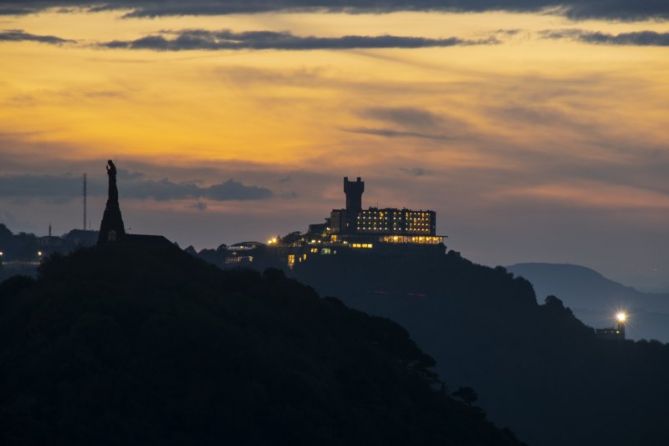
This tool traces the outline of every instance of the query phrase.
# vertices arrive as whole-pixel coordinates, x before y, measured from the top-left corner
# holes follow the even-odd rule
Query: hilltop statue
[[[108,178],[108,198],[99,233],[98,244],[101,244],[118,241],[126,236],[125,230],[118,199],[118,192],[116,178],[117,171],[113,162],[109,159],[106,166]]]

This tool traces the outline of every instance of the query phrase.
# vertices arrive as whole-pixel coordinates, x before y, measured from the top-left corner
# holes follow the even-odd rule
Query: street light
[[[622,324],[623,324],[627,321],[628,317],[628,314],[624,311],[618,311],[615,316],[617,321]]]

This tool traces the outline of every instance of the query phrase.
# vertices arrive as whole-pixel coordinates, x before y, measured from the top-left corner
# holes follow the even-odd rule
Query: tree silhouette
[[[521,446],[514,436],[493,426],[476,410],[440,392],[431,372],[434,361],[419,349],[404,329],[387,319],[352,310],[335,298],[320,298],[314,290],[286,277],[281,271],[221,270],[168,244],[143,246],[125,240],[54,257],[42,263],[37,280],[17,276],[0,284],[0,443],[4,446],[33,444],[66,445],[214,445],[259,446],[288,445],[350,446],[460,445]]]
[[[465,385],[464,387],[460,387],[452,393],[453,396],[461,400],[470,407],[478,400],[478,396],[474,389]]]

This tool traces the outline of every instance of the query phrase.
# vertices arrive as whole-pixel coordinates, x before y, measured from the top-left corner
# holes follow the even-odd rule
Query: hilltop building
[[[605,340],[625,340],[625,331],[623,326],[622,329],[615,327],[610,327],[608,328],[603,328],[595,329],[596,334],[598,338]]]
[[[596,329],[595,332],[600,339],[618,341],[625,340],[626,335],[625,330],[628,317],[627,312],[621,311],[615,315],[616,323],[614,327]]]
[[[362,196],[365,190],[365,184],[359,176],[354,182],[345,177],[343,183],[346,207],[342,209],[333,209],[323,223],[309,225],[306,233],[294,232],[282,237],[275,237],[268,241],[267,245],[248,242],[226,248],[226,257],[224,263],[228,265],[240,265],[271,266],[277,264],[287,266],[292,269],[296,264],[337,255],[342,260],[351,255],[443,255],[446,249],[444,242],[445,236],[436,235],[436,213],[432,210],[420,210],[401,208],[381,208],[371,207],[365,210],[362,205]]]
[[[344,190],[346,197],[346,208],[332,210],[329,221],[329,232],[335,240],[364,240],[368,242],[411,244],[438,244],[443,242],[443,237],[436,235],[436,213],[431,210],[420,210],[389,208],[374,208],[362,209],[362,195],[364,191],[364,183],[359,176],[355,181],[349,181],[348,177],[344,177]]]

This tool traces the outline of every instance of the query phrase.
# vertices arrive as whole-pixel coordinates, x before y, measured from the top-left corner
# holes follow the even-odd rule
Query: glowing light
[[[267,242],[268,245],[274,245],[278,243],[278,237],[274,237],[270,239]]]
[[[37,254],[39,257],[43,256],[43,252],[42,251],[38,251]]]
[[[626,322],[628,318],[628,314],[627,313],[623,311],[618,311],[620,312],[616,313],[616,320],[620,323],[624,323]]]

